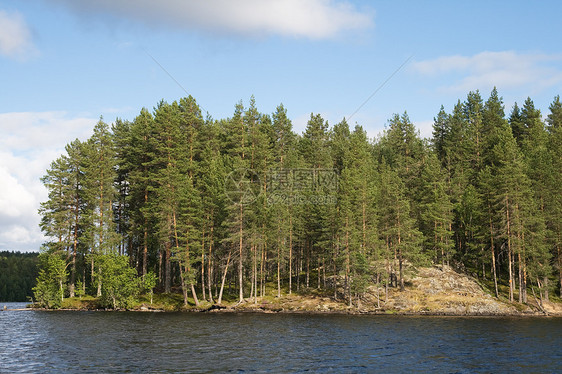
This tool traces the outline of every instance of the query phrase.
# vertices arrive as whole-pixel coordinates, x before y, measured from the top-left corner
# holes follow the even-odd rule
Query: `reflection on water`
[[[494,318],[362,316],[280,314],[217,314],[173,313],[8,311],[0,313],[0,372],[163,372],[304,372],[457,372],[462,373],[485,372],[557,372],[562,358],[562,318]]]

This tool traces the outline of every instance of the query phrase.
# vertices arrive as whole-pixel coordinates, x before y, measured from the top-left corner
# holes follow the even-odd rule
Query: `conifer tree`
[[[434,262],[448,265],[454,254],[454,245],[452,228],[453,214],[453,206],[448,193],[447,182],[444,176],[446,175],[436,155],[433,151],[429,151],[426,156],[421,175],[423,181],[422,192],[420,201],[421,209],[421,223],[420,228],[424,235],[424,241],[427,250],[431,249],[430,254]]]
[[[225,180],[225,188],[229,202],[227,208],[228,216],[225,222],[228,229],[228,235],[226,239],[233,251],[235,249],[238,255],[238,281],[239,301],[244,302],[244,264],[247,244],[246,240],[248,235],[245,218],[249,205],[255,198],[255,186],[252,182],[256,176],[249,168],[249,149],[248,132],[244,115],[244,105],[240,102],[236,105],[233,117],[222,124],[225,129],[227,164],[230,171]]]
[[[383,158],[380,167],[380,200],[379,205],[381,209],[380,220],[380,231],[382,238],[385,242],[387,254],[387,264],[389,275],[395,286],[399,286],[401,290],[404,290],[404,264],[405,260],[417,263],[422,260],[421,251],[422,234],[417,228],[410,212],[410,201],[407,197],[405,183],[402,181],[397,172],[393,171]]]
[[[75,286],[78,269],[78,261],[80,260],[82,266],[85,266],[84,260],[84,256],[87,252],[87,244],[84,238],[84,234],[89,226],[86,213],[87,211],[87,200],[84,185],[85,187],[84,167],[83,167],[85,152],[85,145],[77,139],[65,147],[69,159],[68,167],[70,192],[69,207],[72,217],[71,231],[72,241],[72,254],[70,270],[69,289],[70,298],[75,296]],[[82,268],[84,281],[85,284],[85,268]]]
[[[88,225],[84,235],[90,247],[90,258],[92,275],[99,273],[100,268],[96,266],[97,257],[112,253],[118,249],[120,239],[115,230],[113,209],[116,193],[114,182],[116,177],[113,139],[108,126],[101,117],[94,129],[93,134],[84,145],[84,184]],[[97,295],[101,296],[102,278],[97,276]]]
[[[562,170],[562,104],[560,100],[560,96],[556,96],[550,106],[550,112],[547,117],[548,143],[548,148],[552,162],[552,173],[548,179],[548,196],[546,205],[547,223],[549,231],[548,236],[553,255],[555,259],[555,263],[558,273],[558,281],[559,295],[562,295],[562,173],[559,171]]]
[[[331,206],[327,204],[319,203],[317,199],[324,195],[323,187],[318,183],[320,174],[331,171],[332,161],[328,145],[329,135],[328,130],[330,125],[319,114],[315,115],[311,114],[299,145],[304,167],[295,176],[295,184],[306,203],[300,207],[302,229],[300,258],[301,264],[305,271],[304,283],[306,288],[310,288],[310,276],[315,264],[319,273],[323,259],[321,252],[321,243],[325,242],[330,234],[323,229],[330,226],[327,223],[330,217],[329,213]]]
[[[129,191],[127,205],[131,211],[129,214],[130,218],[130,235],[136,248],[133,252],[136,259],[139,274],[145,276],[148,271],[149,254],[156,256],[156,236],[150,228],[155,227],[156,213],[154,209],[154,204],[156,184],[154,177],[157,170],[156,149],[156,132],[153,115],[144,107],[131,124],[128,148],[122,160],[123,168],[128,170]]]
[[[297,165],[296,138],[292,130],[292,124],[287,115],[287,111],[281,103],[272,116],[272,131],[271,135],[273,167],[269,169],[268,178],[268,191],[267,200],[271,210],[271,216],[275,218],[275,229],[277,237],[277,258],[278,298],[281,293],[281,268],[287,265],[287,273],[289,293],[292,294],[293,263],[294,250],[293,246],[294,234],[293,226],[295,214],[294,205],[291,200],[291,177]]]

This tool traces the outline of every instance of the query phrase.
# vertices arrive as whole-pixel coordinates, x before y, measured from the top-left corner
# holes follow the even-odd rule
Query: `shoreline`
[[[372,316],[425,317],[465,317],[530,318],[561,318],[562,314],[535,311],[531,312],[503,313],[453,313],[434,311],[423,311],[417,312],[393,310],[294,310],[283,309],[278,310],[248,307],[243,308],[213,305],[209,308],[205,309],[191,308],[174,310],[154,309],[144,309],[140,308],[130,309],[110,309],[88,308],[70,308],[58,309],[36,308],[32,307],[13,309],[7,309],[2,311],[33,311],[56,312],[67,311],[76,312],[126,312],[149,313],[170,313],[203,314],[289,314],[312,315],[329,315]]]
[[[435,316],[456,317],[562,317],[562,304],[558,298],[551,300],[541,300],[529,298],[526,303],[510,302],[504,295],[497,299],[475,279],[465,274],[457,272],[448,266],[435,266],[418,269],[406,278],[407,285],[404,291],[394,288],[382,289],[376,286],[369,286],[361,299],[354,299],[353,306],[343,296],[336,298],[330,295],[309,290],[301,293],[283,294],[279,297],[268,293],[263,296],[246,298],[239,302],[235,297],[225,300],[219,305],[213,301],[201,300],[197,306],[193,299],[188,300],[188,305],[184,306],[184,300],[179,293],[155,294],[153,300],[143,295],[127,309],[119,309],[115,311],[155,312],[162,313],[172,312],[197,313],[243,313],[282,314],[337,315]],[[104,308],[97,298],[87,296],[83,298],[65,298],[60,309],[52,309],[40,308],[38,304],[28,304],[25,310],[64,311],[113,311],[109,308]],[[344,290],[339,286],[337,295],[345,295]]]

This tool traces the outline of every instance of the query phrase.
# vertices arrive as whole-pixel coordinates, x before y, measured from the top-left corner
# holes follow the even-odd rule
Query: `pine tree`
[[[272,116],[272,149],[273,165],[268,174],[268,193],[267,197],[271,212],[271,216],[275,218],[275,228],[277,239],[277,260],[278,298],[281,294],[281,268],[287,265],[289,294],[292,294],[293,264],[294,249],[293,244],[294,233],[293,226],[295,211],[294,206],[291,201],[290,177],[296,166],[297,156],[295,147],[296,137],[292,130],[292,124],[287,115],[287,111],[281,103]]]
[[[158,166],[156,158],[156,130],[153,117],[147,109],[143,108],[131,124],[129,143],[121,161],[120,167],[128,171],[129,192],[126,204],[131,211],[129,214],[131,222],[129,235],[137,248],[130,254],[135,256],[139,274],[145,276],[148,270],[149,254],[156,256],[156,245],[157,241],[151,228],[156,226],[156,214],[154,206],[156,183],[154,177]]]
[[[249,149],[248,132],[244,116],[244,108],[241,101],[236,105],[233,117],[221,125],[225,128],[226,158],[227,167],[230,171],[225,180],[225,188],[229,202],[227,208],[228,216],[225,222],[228,232],[226,240],[230,245],[234,253],[235,247],[238,254],[238,275],[239,301],[244,302],[244,267],[246,243],[247,236],[245,216],[247,212],[248,204],[256,197],[255,186],[252,182],[255,178],[255,174],[249,168]]]
[[[397,172],[393,171],[383,158],[380,167],[380,198],[379,205],[381,209],[380,220],[380,228],[381,238],[386,244],[386,253],[388,273],[391,279],[390,284],[394,282],[395,286],[399,286],[400,290],[404,290],[404,263],[406,260],[414,263],[418,263],[424,259],[421,256],[421,249],[422,235],[415,225],[415,221],[411,216],[410,209],[410,202],[407,196],[405,184],[401,179]]]
[[[517,260],[522,267],[521,258],[522,253],[525,249],[523,236],[528,217],[522,210],[525,198],[528,193],[529,180],[524,173],[525,168],[522,157],[510,128],[506,126],[498,131],[498,141],[492,150],[496,163],[494,167],[496,199],[494,209],[499,214],[497,227],[498,235],[506,246],[507,250],[509,282],[509,300],[514,301],[515,279],[515,265]]]
[[[550,106],[550,112],[547,118],[549,139],[548,140],[548,148],[552,162],[551,167],[553,171],[548,180],[549,187],[545,205],[546,208],[549,243],[552,249],[556,267],[558,272],[558,281],[559,295],[562,295],[562,173],[559,171],[562,170],[562,104],[560,100],[560,96],[556,96]]]
[[[541,278],[544,285],[548,287],[549,265],[549,251],[545,244],[545,240],[547,235],[545,223],[547,219],[546,205],[549,195],[549,179],[556,174],[556,169],[552,168],[552,156],[548,149],[548,134],[545,128],[540,111],[535,108],[532,100],[528,97],[521,112],[521,117],[525,127],[525,135],[521,142],[521,148],[524,155],[526,167],[526,173],[530,181],[530,189],[532,193],[526,206],[529,217],[532,221],[528,223],[529,228],[528,241],[528,250],[532,251],[535,261],[528,261],[529,265],[540,263],[544,265],[534,268]],[[521,287],[523,293],[520,297],[520,300],[525,298],[526,287]],[[540,279],[536,284],[540,286]]]
[[[50,248],[54,248],[58,251],[66,251],[71,245],[71,239],[69,235],[71,232],[71,217],[72,213],[69,207],[71,202],[69,201],[71,193],[70,189],[69,162],[68,157],[62,156],[51,163],[50,167],[47,171],[46,175],[40,179],[47,189],[48,193],[48,200],[42,203],[38,213],[42,216],[40,226],[45,235],[54,239]]]
[[[131,124],[118,118],[111,127],[111,131],[113,136],[113,142],[115,149],[116,175],[115,186],[117,194],[114,209],[114,217],[116,229],[121,238],[118,250],[119,254],[124,255],[131,250],[130,246],[132,238],[129,237],[131,221],[129,214],[130,210],[127,206],[130,199],[129,196],[130,192],[129,175],[134,167],[134,162],[129,154],[130,150],[129,144],[131,143]]]
[[[440,161],[446,161],[447,148],[447,139],[451,131],[450,126],[450,117],[445,111],[443,105],[442,105],[438,114],[434,119],[433,129],[432,133],[433,137],[433,145]]]
[[[85,150],[85,145],[77,139],[65,147],[69,161],[68,166],[70,191],[69,208],[72,213],[71,236],[72,234],[72,254],[70,271],[69,288],[70,297],[75,297],[75,286],[78,269],[78,261],[80,260],[82,266],[85,266],[84,260],[87,253],[87,243],[84,239],[84,234],[89,226],[87,218],[87,198],[85,188],[84,162]],[[83,268],[83,275],[85,279],[85,268]]]
[[[371,268],[377,269],[379,257],[378,232],[377,228],[378,220],[378,212],[376,208],[377,188],[375,184],[376,178],[376,169],[371,154],[371,149],[366,132],[358,125],[349,136],[346,146],[343,150],[342,164],[343,168],[339,180],[338,208],[341,226],[339,237],[343,238],[343,252],[344,274],[348,301],[351,306],[353,296],[356,295],[358,304],[370,281]]]
[[[115,163],[116,165],[112,135],[109,130],[109,126],[100,118],[94,129],[93,134],[84,146],[84,184],[88,225],[84,234],[90,247],[92,275],[96,273],[96,257],[117,251],[120,239],[115,230],[113,209],[116,193],[114,182],[116,178]],[[101,278],[98,277],[97,296],[101,295]]]
[[[311,115],[301,139],[299,146],[304,168],[299,170],[294,176],[295,180],[293,187],[306,202],[301,207],[302,235],[300,239],[301,253],[299,261],[305,272],[305,287],[310,288],[310,276],[316,262],[317,275],[319,275],[322,262],[325,261],[321,253],[322,245],[330,234],[323,229],[329,226],[331,205],[317,202],[324,196],[323,186],[318,183],[320,174],[331,172],[332,160],[328,146],[329,136],[329,124],[319,114]]]
[[[421,230],[424,234],[425,245],[426,249],[431,249],[430,253],[432,258],[435,263],[449,264],[454,255],[454,244],[452,228],[453,214],[453,208],[448,191],[445,173],[436,155],[433,151],[429,151],[425,159],[421,175],[424,183],[422,187],[422,193],[420,201],[421,209],[421,222],[420,226]]]

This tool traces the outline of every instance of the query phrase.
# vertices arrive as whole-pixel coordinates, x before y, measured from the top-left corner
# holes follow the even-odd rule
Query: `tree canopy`
[[[562,106],[556,97],[545,122],[530,97],[506,118],[502,100],[495,88],[485,102],[479,91],[471,92],[447,114],[443,106],[435,118],[433,139],[422,139],[406,112],[392,116],[385,131],[373,141],[359,124],[351,129],[345,118],[332,126],[319,114],[311,114],[303,134],[296,134],[283,104],[272,114],[259,113],[255,98],[236,104],[231,118],[216,120],[204,113],[191,95],[173,103],[161,102],[151,111],[145,108],[131,121],[118,119],[110,126],[100,119],[90,139],[73,141],[47,171],[43,181],[50,195],[40,208],[42,230],[50,239],[42,252],[61,261],[45,259],[38,286],[58,297],[74,296],[77,289],[102,298],[107,307],[126,307],[138,292],[152,292],[152,284],[163,293],[181,290],[185,304],[202,300],[220,303],[225,291],[241,300],[254,300],[268,293],[266,283],[275,281],[275,295],[318,289],[357,306],[368,286],[404,288],[404,265],[447,264],[494,283],[496,295],[508,284],[507,296],[526,302],[527,289],[534,288],[542,298],[561,290],[562,260],[561,156]],[[56,284],[48,280],[50,274],[58,279]]]

